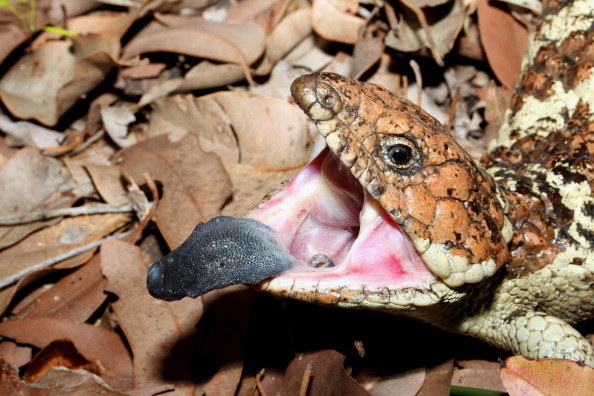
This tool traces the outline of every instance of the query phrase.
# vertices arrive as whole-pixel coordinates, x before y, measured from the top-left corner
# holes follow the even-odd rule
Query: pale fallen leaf
[[[110,32],[120,39],[123,36],[134,21],[134,17],[133,13],[129,13],[106,11],[84,15],[67,19],[67,28],[72,31],[80,34],[99,33]]]
[[[0,202],[0,216],[23,214],[33,211],[45,210],[69,206],[80,197],[90,192],[87,185],[76,185],[63,165],[59,160],[43,156],[37,148],[27,147],[22,149],[9,160],[0,171],[0,186],[12,186],[3,190]],[[56,221],[56,220],[30,222],[22,225],[6,225],[0,226],[0,248],[9,246],[17,242],[32,232]]]
[[[139,185],[144,183],[143,173],[148,173],[153,180],[163,184],[163,194],[155,214],[154,218],[169,247],[173,249],[182,243],[200,221],[205,221],[219,214],[222,206],[231,194],[231,182],[216,154],[203,150],[197,136],[193,134],[187,134],[179,140],[173,142],[169,136],[159,136],[143,141],[123,150],[120,155],[124,158],[120,165],[123,172],[131,177]]]
[[[119,167],[114,165],[105,166],[88,163],[85,164],[85,168],[88,172],[98,192],[106,203],[116,207],[128,203],[127,192],[122,182],[122,176]]]
[[[0,113],[0,130],[7,134],[6,143],[11,147],[34,146],[40,149],[59,146],[65,138],[64,134],[35,124],[30,122],[22,121],[13,121],[8,117]]]
[[[257,73],[263,75],[268,74],[274,65],[281,59],[293,48],[312,32],[311,19],[311,9],[308,7],[299,9],[283,18],[273,29],[269,35],[263,62],[258,66]]]
[[[137,79],[153,78],[158,76],[168,65],[165,63],[148,63],[134,66],[127,68],[121,69],[119,73],[120,77],[124,78]]]
[[[508,358],[501,369],[501,380],[506,390],[511,396],[538,395],[557,395],[590,396],[594,394],[594,368],[571,361],[562,359],[530,359],[519,355]]]
[[[136,120],[134,113],[131,109],[126,106],[115,106],[106,106],[101,108],[101,113],[103,124],[107,133],[119,147],[128,147],[136,143],[136,137],[132,134],[128,135],[128,125]]]
[[[139,247],[120,241],[108,241],[103,244],[101,251],[101,265],[104,276],[108,279],[107,290],[118,295],[118,300],[111,304],[119,324],[129,343],[134,357],[134,384],[135,388],[167,384],[174,384],[178,392],[193,394],[197,385],[193,378],[191,363],[195,352],[192,347],[191,337],[195,335],[195,325],[202,314],[202,305],[200,300],[187,299],[174,302],[167,302],[155,299],[149,295],[146,287],[147,265],[142,260]],[[175,377],[171,378],[170,373],[175,373]]]
[[[319,35],[327,40],[350,44],[355,44],[361,30],[365,24],[365,20],[357,16],[352,11],[346,10],[339,0],[314,0],[312,4],[312,14],[311,14],[313,30]]]
[[[276,1],[274,0],[246,0],[236,3],[227,9],[227,17],[225,18],[225,22],[230,23],[241,23],[251,21],[257,21],[259,16],[263,15],[268,16],[266,11],[268,11],[275,5]]]
[[[457,386],[494,390],[495,391],[505,391],[499,375],[500,363],[477,360],[469,360],[467,361],[460,361],[456,364],[461,368],[454,370],[451,384]]]
[[[463,25],[464,19],[464,2],[461,0],[453,0],[435,7],[426,7],[421,10],[423,11],[437,52],[442,57],[450,51]],[[430,46],[427,35],[415,13],[410,9],[403,6],[401,10],[403,16],[397,32],[390,30],[386,37],[386,45],[397,50],[405,52],[415,52]]]
[[[120,48],[119,40],[115,36],[108,34],[77,35],[65,41],[48,41],[17,61],[0,80],[0,97],[12,114],[25,119],[33,118],[46,125],[55,125],[58,121],[59,117],[83,96],[100,83],[114,65]]]
[[[519,77],[521,64],[523,58],[526,51],[528,32],[525,26],[516,20],[509,12],[502,9],[501,3],[496,4],[485,0],[476,2],[477,7],[478,23],[480,38],[488,61],[495,74],[501,83],[508,89],[513,89]]]
[[[3,340],[0,343],[0,357],[4,359],[7,362],[17,367],[21,367],[28,363],[32,357],[32,352],[31,347],[18,345],[18,344],[12,341],[8,340]]]
[[[256,23],[227,24],[207,22],[195,17],[163,16],[159,18],[169,26],[165,26],[157,21],[152,22],[132,39],[124,48],[122,58],[128,59],[141,54],[160,51],[177,53],[224,62],[239,64],[246,67],[255,61],[263,53],[265,41],[265,31]]]
[[[73,342],[79,352],[92,361],[98,361],[104,366],[105,370],[101,377],[115,389],[124,390],[132,388],[132,361],[127,349],[117,333],[94,326],[63,319],[41,318],[33,319],[11,320],[0,323],[0,334],[5,337],[13,339],[20,343],[29,344],[42,348],[48,345],[54,340],[67,338]]]
[[[367,37],[360,37],[355,44],[353,52],[353,58],[351,68],[349,75],[353,78],[358,79],[375,64],[379,61],[384,52],[385,47],[384,42],[384,35],[379,33],[375,36]]]

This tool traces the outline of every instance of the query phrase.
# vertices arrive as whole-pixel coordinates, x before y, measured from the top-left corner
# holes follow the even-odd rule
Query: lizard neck
[[[530,41],[523,65],[522,77],[512,97],[510,109],[506,113],[497,139],[490,146],[490,153],[481,161],[502,189],[508,203],[506,214],[513,227],[513,237],[509,244],[510,262],[506,267],[510,276],[521,276],[535,271],[553,262],[582,265],[587,259],[588,252],[594,248],[594,202],[591,197],[594,186],[594,83],[594,27],[591,23],[592,0],[574,0],[566,2],[547,1],[542,20],[534,39]]]

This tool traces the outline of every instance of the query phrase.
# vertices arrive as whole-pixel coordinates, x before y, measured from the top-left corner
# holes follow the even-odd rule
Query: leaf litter
[[[76,1],[38,0],[34,30],[23,29],[18,17],[0,6],[0,186],[0,283],[23,270],[32,269],[1,289],[0,393],[12,395],[51,395],[60,393],[150,395],[163,393],[191,395],[373,394],[446,395],[452,386],[510,392],[564,392],[571,386],[577,394],[591,394],[592,370],[563,361],[510,358],[499,368],[505,352],[407,320],[370,312],[350,312],[273,299],[237,285],[199,297],[170,303],[152,298],[146,290],[146,268],[182,242],[198,222],[223,214],[242,217],[279,183],[293,176],[320,147],[312,128],[288,96],[290,80],[306,72],[328,69],[381,84],[394,91],[419,97],[432,114],[446,121],[457,90],[460,94],[451,131],[479,156],[500,122],[518,73],[527,33],[536,16],[498,2],[448,0],[361,3],[355,0],[250,0],[223,3],[216,0]],[[64,35],[39,29],[49,24],[73,33]]]

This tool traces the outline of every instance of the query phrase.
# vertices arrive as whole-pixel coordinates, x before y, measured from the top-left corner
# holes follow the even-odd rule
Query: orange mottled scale
[[[529,44],[522,77],[514,95],[498,138],[490,147],[490,153],[478,164],[455,141],[436,120],[412,103],[376,85],[363,83],[333,73],[316,73],[301,77],[293,83],[291,90],[296,102],[316,125],[328,146],[390,217],[405,231],[422,262],[431,273],[420,286],[369,285],[344,284],[335,278],[324,287],[322,271],[319,280],[304,280],[290,273],[266,282],[263,287],[272,293],[315,302],[392,311],[407,309],[415,316],[448,329],[477,337],[500,347],[532,357],[561,357],[594,365],[594,354],[591,344],[569,324],[594,317],[594,3],[590,0],[570,0],[565,2],[546,1],[539,28]]]

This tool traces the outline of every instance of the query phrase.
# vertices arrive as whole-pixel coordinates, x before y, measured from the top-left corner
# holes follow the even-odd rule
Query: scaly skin
[[[437,279],[429,288],[396,290],[327,290],[294,282],[271,280],[262,285],[265,290],[281,295],[320,303],[387,310],[412,309],[413,315],[448,329],[476,337],[508,350],[536,358],[548,357],[567,358],[594,366],[593,347],[569,324],[594,317],[594,5],[591,0],[577,0],[560,3],[549,1],[523,66],[523,74],[497,141],[482,162],[485,168],[475,162],[434,119],[409,101],[397,97],[383,88],[332,74],[314,74],[296,79],[291,91],[299,105],[314,122],[330,148],[385,210],[406,232],[425,263]],[[390,152],[397,145],[407,146],[410,154],[402,164],[394,162]]]

